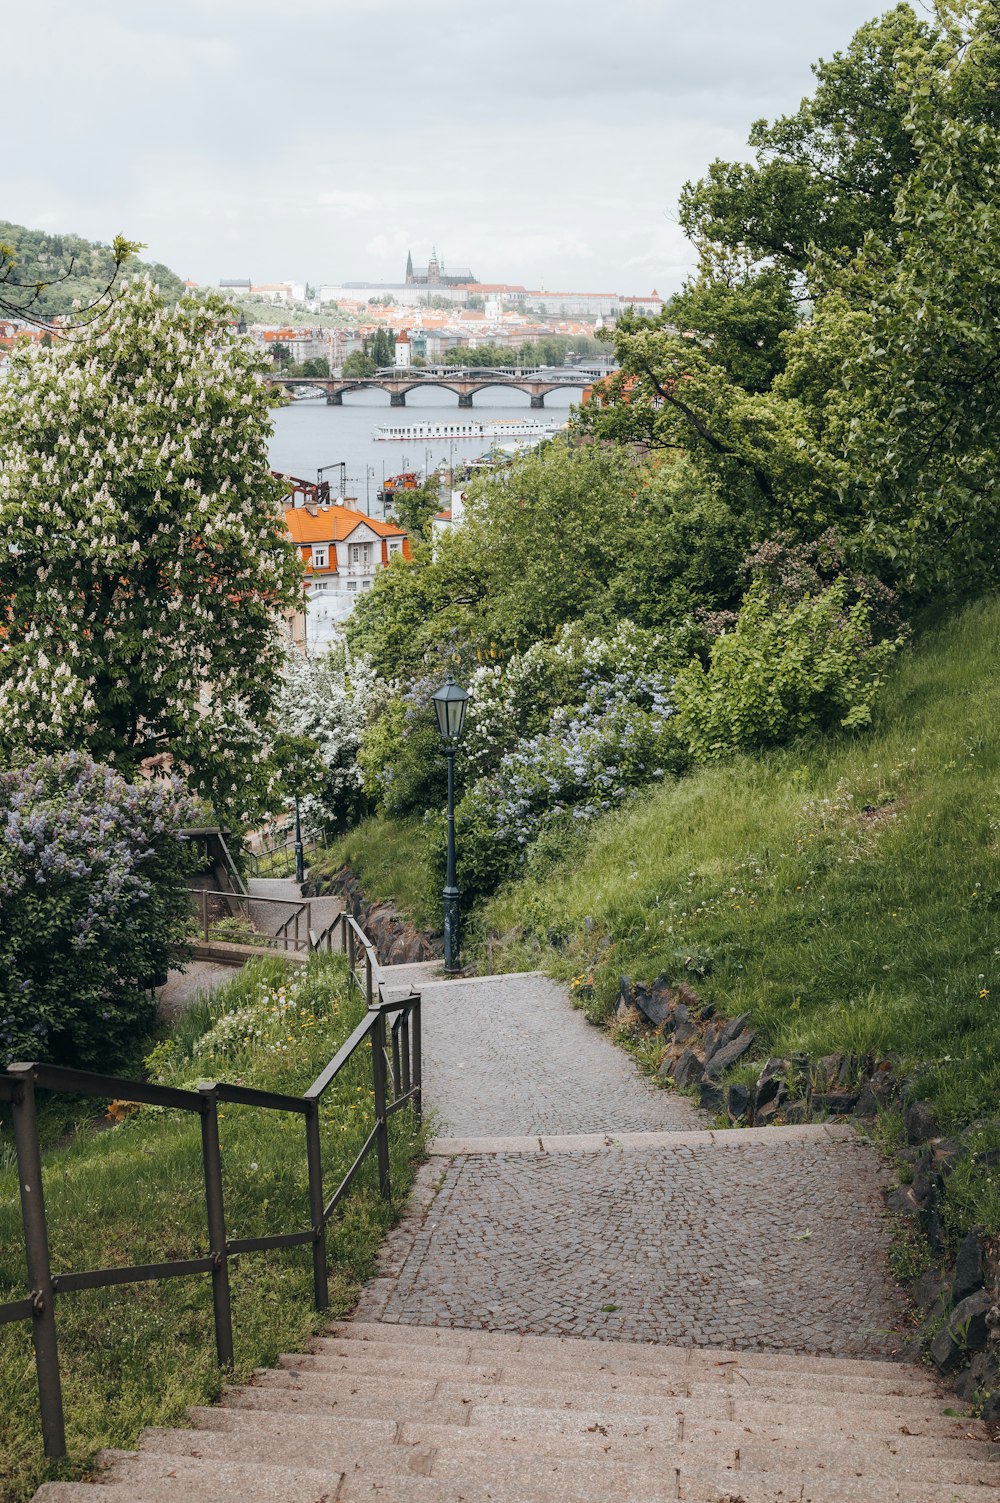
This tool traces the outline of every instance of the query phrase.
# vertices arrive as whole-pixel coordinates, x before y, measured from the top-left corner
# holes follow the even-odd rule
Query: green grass
[[[924,1068],[917,1092],[932,1099],[947,1126],[995,1114],[1000,1082],[1000,604],[992,599],[972,606],[946,626],[924,636],[900,664],[870,731],[729,763],[653,789],[594,828],[576,857],[513,886],[490,902],[478,917],[479,948],[494,969],[546,966],[561,977],[594,976],[593,1016],[607,1017],[622,972],[647,981],[661,974],[686,980],[727,1014],[751,1013],[762,1053],[893,1052]],[[1000,1230],[1000,1197],[985,1186],[977,1204],[992,1231]]]
[[[47,1466],[41,1454],[32,1348],[26,1323],[0,1328],[0,1499],[21,1502],[47,1477],[83,1475],[98,1447],[131,1447],[144,1424],[183,1424],[187,1405],[213,1401],[222,1386],[215,1360],[209,1278],[202,1276],[61,1296],[56,1305],[71,1463]],[[201,1255],[207,1251],[199,1121],[190,1114],[142,1107],[106,1131],[84,1130],[45,1155],[45,1191],[54,1271]],[[201,1079],[225,1079],[298,1094],[310,1083],[365,1011],[356,990],[348,997],[344,961],[334,957],[314,960],[306,973],[294,972],[278,959],[252,962],[233,982],[187,1012],[150,1058],[150,1069],[164,1083],[192,1087]],[[220,1111],[227,1223],[231,1237],[303,1229],[309,1222],[302,1118],[225,1105]],[[305,1341],[324,1321],[311,1307],[311,1253],[307,1247],[286,1252],[249,1254],[231,1262],[237,1381]],[[405,1112],[391,1118],[392,1207],[380,1200],[372,1157],[328,1229],[332,1316],[348,1312],[411,1182],[413,1160],[420,1150]],[[322,1131],[327,1195],[336,1186],[361,1146],[372,1122],[370,1050],[364,1046],[324,1100]],[[23,1297],[25,1282],[16,1173],[8,1128],[0,1129],[0,1300]]]
[[[361,883],[367,896],[374,901],[392,900],[418,928],[433,931],[441,925],[440,881],[435,868],[434,836],[420,820],[396,821],[375,817],[367,820],[332,844],[309,868],[312,879],[333,877],[346,863]]]

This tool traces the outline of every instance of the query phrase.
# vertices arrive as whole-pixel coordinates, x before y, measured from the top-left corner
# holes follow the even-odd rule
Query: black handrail
[[[353,918],[342,914],[337,921],[349,960],[351,984],[358,985],[366,1001],[367,1013],[301,1098],[222,1082],[205,1083],[193,1091],[33,1062],[12,1064],[0,1078],[0,1100],[12,1105],[29,1293],[28,1298],[0,1303],[0,1324],[31,1320],[45,1456],[65,1458],[66,1443],[54,1297],[78,1290],[207,1273],[211,1275],[216,1348],[220,1368],[231,1369],[234,1361],[229,1259],[249,1252],[312,1244],[314,1303],[319,1311],[329,1306],[325,1228],[373,1147],[377,1153],[380,1196],[390,1199],[388,1117],[408,1105],[419,1128],[421,1113],[420,993],[388,1002],[381,996],[382,973],[372,944]],[[149,1264],[52,1273],[35,1094],[38,1089],[186,1110],[200,1115],[208,1234],[208,1255]],[[219,1102],[302,1115],[305,1126],[310,1222],[308,1229],[249,1238],[229,1238],[226,1231],[218,1111]],[[324,1197],[319,1108],[323,1095],[366,1038],[371,1040],[375,1125],[357,1157],[328,1201]],[[388,1099],[386,1019],[392,1013],[392,1100]],[[364,981],[354,969],[360,940]],[[400,1036],[405,1039],[406,1067],[399,1062]],[[328,947],[333,936],[323,931]]]

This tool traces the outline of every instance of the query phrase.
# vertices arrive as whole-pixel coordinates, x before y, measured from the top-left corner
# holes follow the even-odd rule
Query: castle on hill
[[[422,270],[415,270],[412,260],[412,254],[408,253],[405,276],[406,285],[437,287],[462,286],[474,283],[478,280],[469,268],[461,268],[448,272],[438,259],[435,247],[426,268]]]

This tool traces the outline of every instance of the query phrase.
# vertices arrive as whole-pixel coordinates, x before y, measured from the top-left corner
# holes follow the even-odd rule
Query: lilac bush
[[[0,977],[0,1063],[24,1058],[110,1069],[122,1063],[152,1017],[151,984],[167,967],[170,947],[183,937],[188,903],[182,880],[190,860],[180,832],[194,815],[194,806],[175,780],[129,782],[113,769],[73,751],[0,772],[0,949],[5,961]]]
[[[485,895],[523,864],[532,845],[548,830],[559,824],[579,827],[623,802],[632,790],[679,768],[681,759],[673,722],[674,710],[669,671],[638,655],[630,662],[614,644],[602,643],[592,662],[581,669],[577,702],[552,709],[544,728],[503,752],[493,769],[474,784],[461,803],[459,814],[462,888],[472,896]]]

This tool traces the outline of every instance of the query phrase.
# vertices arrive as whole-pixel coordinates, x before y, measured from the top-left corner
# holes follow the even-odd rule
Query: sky
[[[887,6],[877,0],[405,0],[33,0],[7,9],[0,25],[6,147],[0,158],[0,219],[108,242],[116,232],[147,243],[146,255],[201,283],[235,276],[269,281],[401,280],[408,250],[421,265],[434,245],[445,265],[469,265],[479,280],[560,291],[669,292],[679,287],[694,258],[675,220],[678,192],[716,157],[746,157],[746,133],[754,119],[790,112],[812,88],[811,62],[845,48],[857,27]]]

